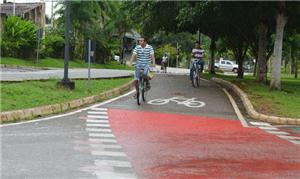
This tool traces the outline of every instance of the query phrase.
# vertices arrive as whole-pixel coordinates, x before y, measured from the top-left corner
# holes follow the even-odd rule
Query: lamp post
[[[58,84],[62,87],[73,90],[75,87],[75,83],[70,81],[68,77],[68,70],[69,52],[69,38],[70,20],[70,0],[66,0],[66,7],[65,24],[65,33],[64,31],[65,39],[65,46],[64,63],[64,77]]]

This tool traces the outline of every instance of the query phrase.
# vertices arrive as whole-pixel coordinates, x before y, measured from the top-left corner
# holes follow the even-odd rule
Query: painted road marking
[[[289,133],[281,131],[272,131],[266,130],[266,132],[277,135],[289,135]]]
[[[116,143],[118,142],[114,139],[108,139],[94,138],[89,138],[92,139],[95,141],[102,142],[102,143],[105,142],[112,143]],[[94,139],[98,139],[99,140],[94,140]]]
[[[168,103],[172,101],[172,102],[176,102],[177,104],[186,106],[187,107],[195,108],[204,107],[205,105],[206,104],[202,101],[197,101],[196,99],[198,98],[186,98],[182,96],[176,96],[168,99],[160,98],[151,100],[147,102],[148,104],[155,105],[163,105]]]
[[[86,127],[110,127],[110,125],[108,124],[87,124],[89,123],[85,124],[88,126]]]
[[[298,140],[288,140],[291,142],[297,145],[300,145],[300,141]]]
[[[263,130],[268,133],[272,134],[280,138],[288,141],[294,144],[299,145],[300,143],[300,141],[296,141],[299,140],[300,140],[300,137],[290,136],[290,133],[282,131],[281,131],[276,127],[275,127],[268,123],[264,122],[249,122],[253,125],[259,126],[258,127],[258,128]]]
[[[86,128],[86,131],[93,132],[103,132],[110,133],[113,131],[111,129],[101,128]]]
[[[293,139],[291,140],[297,139],[295,140],[300,140],[300,137],[291,136],[283,135],[276,135],[279,137],[285,139]]]
[[[93,115],[89,115],[86,117],[91,118],[95,118],[104,119],[108,119],[108,116],[103,116]]]
[[[91,110],[102,111],[107,111],[107,108],[100,108],[94,107],[92,108],[91,109]]]
[[[130,163],[127,158],[127,155],[123,151],[122,147],[118,144],[114,135],[110,127],[110,124],[108,118],[107,108],[97,108],[93,107],[90,111],[87,111],[86,126],[86,130],[88,133],[89,139],[88,137],[89,145],[88,150],[90,150],[91,155],[100,157],[95,157],[93,169],[90,172],[94,173],[99,178],[110,178],[114,179],[136,178],[132,167]],[[99,172],[98,167],[101,167],[103,172]]]
[[[258,128],[265,130],[280,130],[278,128],[274,127],[267,127],[259,126]]]
[[[264,122],[249,122],[253,125],[260,126],[272,126],[268,123]]]
[[[117,157],[126,157],[126,154],[123,152],[117,152],[103,151],[91,151],[92,155],[108,156]]]
[[[86,122],[93,123],[104,123],[108,124],[110,122],[107,120],[93,120],[89,119],[87,120],[86,121]]]
[[[100,165],[107,165],[117,167],[132,167],[130,163],[127,161],[123,161],[107,160],[95,160],[95,165],[99,166]]]
[[[114,138],[115,136],[113,134],[101,133],[89,133],[89,136],[92,137],[110,137]]]
[[[120,173],[109,172],[101,171],[96,171],[98,172],[94,172],[92,173],[98,177],[98,178],[103,179],[136,179],[136,176],[134,174]]]
[[[98,147],[101,148],[109,148],[120,149],[123,148],[119,145],[113,144],[115,145],[109,144],[111,145],[107,144],[90,144],[91,147],[98,148]]]
[[[86,113],[91,114],[98,114],[107,115],[107,112],[103,112],[95,111],[89,111]]]

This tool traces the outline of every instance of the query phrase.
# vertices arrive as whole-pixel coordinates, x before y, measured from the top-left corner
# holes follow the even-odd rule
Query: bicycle
[[[200,74],[202,73],[202,69],[199,68],[203,68],[198,66],[200,66],[199,61],[200,60],[195,60],[193,63],[192,70],[191,68],[192,72],[192,84],[194,88],[199,87],[200,85],[200,76],[201,76]]]
[[[137,103],[139,106],[140,104],[140,96],[141,98],[144,102],[146,101],[145,97],[145,93],[146,89],[145,91],[146,81],[147,75],[144,74],[144,69],[140,69],[139,74],[138,90],[136,95]]]

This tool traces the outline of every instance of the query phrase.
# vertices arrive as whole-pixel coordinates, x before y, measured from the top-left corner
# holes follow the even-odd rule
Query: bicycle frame
[[[144,69],[140,69],[139,74],[139,81],[138,85],[137,98],[137,104],[140,105],[140,94],[141,94],[143,102],[144,100],[145,102],[145,80],[147,76],[144,73]]]

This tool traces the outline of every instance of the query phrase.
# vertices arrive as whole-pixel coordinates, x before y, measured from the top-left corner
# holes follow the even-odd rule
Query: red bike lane
[[[179,114],[172,114],[157,112],[149,112],[109,108],[108,113],[111,127],[117,139],[118,143],[122,146],[139,178],[247,178],[300,178],[300,147],[257,128],[244,128],[239,121],[219,118],[207,117]]]

